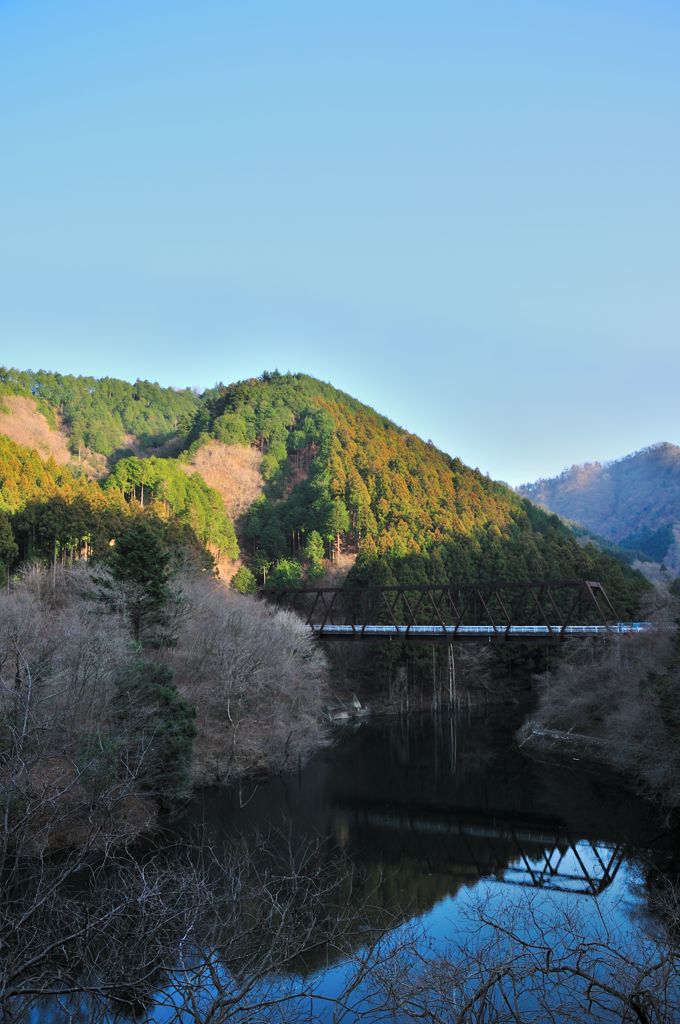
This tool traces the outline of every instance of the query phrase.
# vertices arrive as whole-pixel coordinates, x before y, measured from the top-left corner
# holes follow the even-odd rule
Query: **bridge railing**
[[[358,637],[379,634],[381,626],[407,640],[422,637],[424,631],[453,637],[474,635],[472,627],[480,627],[493,637],[517,637],[518,627],[523,627],[528,635],[532,626],[544,636],[562,638],[575,626],[601,627],[605,631],[618,624],[618,617],[601,584],[595,581],[575,580],[560,580],[523,583],[503,581],[475,585],[443,584],[374,586],[370,587],[313,587],[278,593],[277,599],[298,609],[318,635],[350,635]]]

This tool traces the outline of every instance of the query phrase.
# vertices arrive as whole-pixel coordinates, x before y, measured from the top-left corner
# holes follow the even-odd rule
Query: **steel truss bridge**
[[[298,609],[316,637],[325,640],[385,640],[447,642],[466,640],[509,641],[560,641],[566,638],[615,635],[641,632],[651,628],[649,623],[620,621],[600,582],[581,580],[562,580],[525,583],[501,582],[471,586],[452,584],[374,586],[361,588],[341,587],[320,587],[279,593],[279,600]]]

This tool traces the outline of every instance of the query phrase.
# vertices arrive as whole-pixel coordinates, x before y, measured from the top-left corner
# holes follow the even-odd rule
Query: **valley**
[[[673,970],[675,949],[664,937],[672,919],[657,896],[674,873],[675,808],[680,805],[677,595],[670,573],[654,588],[619,551],[437,448],[329,385],[302,374],[271,373],[197,394],[149,384],[2,369],[0,376],[0,746],[3,878],[0,935],[16,934],[0,983],[0,1008],[8,1019],[32,1011],[58,1022],[75,1013],[102,1024],[134,1018],[143,1003],[152,1021],[202,1019],[229,1001],[228,1020],[285,1018],[331,1020],[339,999],[351,1007],[351,1020],[379,1020],[397,1000],[403,1021],[420,1015],[440,985],[440,945],[429,946],[442,914],[471,916],[473,931],[512,913],[512,949],[576,919],[581,889],[598,901],[598,916],[580,918],[584,936],[602,922],[622,932],[615,944],[597,933],[602,955],[587,966],[590,989],[626,955],[636,971],[650,971],[651,958]],[[601,621],[603,605],[585,612],[570,589],[546,581],[599,581],[618,622],[649,621],[649,629],[609,634],[603,624],[531,644],[476,624],[512,611],[525,630],[552,631],[544,622]],[[332,586],[351,624],[364,594],[390,595],[370,612],[374,639],[335,644],[305,624],[311,593]],[[578,735],[601,763],[563,774],[559,751],[527,747],[522,725],[535,735]],[[619,899],[636,901],[658,917],[660,939],[641,956],[615,905]],[[454,590],[476,595],[457,620],[466,639],[419,636]],[[356,691],[372,713],[341,729],[328,725],[323,710]],[[480,979],[488,977],[502,953],[514,986],[527,967],[520,956],[489,947],[479,962]],[[526,885],[548,900],[538,933],[514,894]],[[616,817],[620,798],[649,823],[638,836]],[[549,989],[572,1007],[585,1006],[578,981]],[[613,1015],[628,997],[629,978],[605,997]],[[385,994],[384,964],[399,961],[400,983]],[[556,945],[561,972],[585,950]],[[411,973],[427,947],[435,953],[426,977]],[[490,907],[482,913],[464,899],[467,890]],[[528,986],[523,998],[533,1007],[539,991]],[[188,960],[181,933],[194,935]]]

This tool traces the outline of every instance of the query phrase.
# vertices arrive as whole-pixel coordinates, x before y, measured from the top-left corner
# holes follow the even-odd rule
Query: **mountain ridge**
[[[582,578],[606,577],[621,606],[631,611],[643,589],[637,576],[590,545],[579,545],[559,519],[540,510],[508,487],[469,467],[331,385],[304,374],[263,373],[261,377],[214,387],[199,395],[187,391],[171,392],[151,383],[64,377],[43,371],[1,371],[0,385],[6,395],[12,388],[25,395],[35,381],[41,385],[36,400],[47,405],[47,415],[64,415],[73,452],[81,435],[73,432],[73,423],[88,423],[96,411],[108,429],[87,436],[108,451],[109,470],[103,488],[141,511],[182,517],[206,544],[209,539],[232,556],[237,551],[224,526],[211,528],[218,500],[225,514],[228,506],[241,543],[242,566],[237,575],[242,589],[302,583],[332,569],[343,572],[355,561],[349,575],[359,583],[374,580],[440,582],[444,580]],[[252,476],[240,505],[220,463],[225,456],[230,466],[240,458]],[[152,448],[141,455],[111,445],[140,423]],[[182,483],[199,475],[210,466],[212,490]],[[164,448],[172,443],[178,457],[164,457]]]
[[[555,477],[542,479],[517,487],[518,493],[545,508],[579,524],[628,550],[638,550],[676,572],[680,571],[680,446],[667,441],[662,441],[606,463],[597,462],[571,466]]]

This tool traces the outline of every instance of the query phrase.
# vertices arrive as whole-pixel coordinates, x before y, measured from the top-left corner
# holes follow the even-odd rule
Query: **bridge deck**
[[[310,587],[299,590],[277,592],[277,602],[289,603],[301,613],[314,635],[323,640],[396,639],[402,641],[538,641],[551,643],[569,638],[601,637],[644,632],[651,628],[650,623],[622,621],[598,581],[570,579],[522,582],[498,581],[462,586],[453,582],[438,584],[404,584],[358,587]]]
[[[532,640],[559,639],[566,637],[605,636],[646,632],[653,628],[650,622],[624,622],[608,625],[512,625],[508,626],[488,624],[474,625],[382,625],[374,624],[356,625],[348,624],[309,624],[316,637],[332,639],[374,638],[384,639],[396,638],[405,639],[444,639],[448,640],[479,639],[507,640],[512,639]]]

